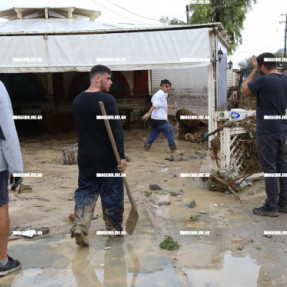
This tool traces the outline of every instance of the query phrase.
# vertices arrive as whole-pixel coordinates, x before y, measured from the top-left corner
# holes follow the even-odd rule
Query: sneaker
[[[144,145],[144,149],[147,151],[149,151],[150,147],[151,149],[151,144],[150,144],[146,142]]]
[[[8,263],[5,265],[4,266],[0,265],[0,276],[4,276],[21,268],[21,263],[17,260],[15,260],[9,256],[8,257]]]
[[[81,247],[89,247],[89,241],[86,235],[82,229],[78,227],[76,227],[73,231],[71,235],[72,238],[76,237],[75,238],[76,244]]]
[[[278,202],[279,210],[279,212],[287,213],[287,203],[282,203]]]
[[[255,215],[263,216],[278,217],[279,215],[278,211],[272,211],[268,210],[265,206],[263,206],[259,208],[255,208],[254,207],[253,212]]]

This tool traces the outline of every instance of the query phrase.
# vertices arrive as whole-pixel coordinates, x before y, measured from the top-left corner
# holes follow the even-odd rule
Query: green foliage
[[[165,16],[164,16],[160,18],[160,22],[164,24],[173,25],[186,25],[186,23],[185,22],[174,17],[173,19],[169,19],[169,17]]]
[[[195,215],[197,216],[192,216],[191,215],[190,220],[194,222],[198,222],[199,221],[200,215]]]
[[[239,67],[243,74],[243,82],[247,78],[252,71],[253,67],[251,63],[250,58],[248,58],[238,63]],[[284,56],[284,54],[282,52],[278,51],[274,53],[273,53],[276,58],[283,58]],[[282,67],[284,70],[287,69],[287,63],[285,62],[277,62],[278,67],[282,66]],[[267,51],[265,52],[269,52],[271,51]],[[259,72],[258,75],[259,77]],[[256,56],[258,56],[257,54]]]
[[[161,249],[165,249],[170,251],[171,250],[177,250],[180,246],[176,240],[175,242],[171,236],[166,236],[165,240],[162,241],[159,245]]]
[[[251,9],[252,3],[256,3],[256,0],[209,0],[209,4],[190,4],[190,9],[193,13],[190,19],[190,24],[201,24],[208,23],[221,22],[232,42],[231,47],[228,53],[232,53],[238,45],[242,43],[242,38],[241,33],[243,29],[243,25],[247,12]]]

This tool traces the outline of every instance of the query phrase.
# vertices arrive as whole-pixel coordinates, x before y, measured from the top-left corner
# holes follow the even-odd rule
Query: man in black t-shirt
[[[261,166],[264,173],[267,198],[263,207],[253,209],[254,214],[259,215],[275,217],[279,216],[278,211],[283,212],[287,212],[287,163],[285,154],[287,134],[287,119],[286,115],[287,103],[287,76],[283,75],[277,71],[276,64],[276,60],[273,54],[269,53],[263,53],[256,58],[252,55],[251,62],[253,66],[253,70],[242,86],[241,92],[245,95],[252,93],[257,93],[256,122],[256,142]],[[258,70],[262,76],[255,79]],[[278,177],[279,179],[279,189],[278,186]]]
[[[72,107],[72,111],[78,136],[78,163],[79,171],[78,188],[75,192],[75,217],[74,224],[71,230],[71,236],[75,238],[78,245],[83,247],[90,246],[87,237],[97,199],[99,195],[101,197],[103,216],[107,230],[112,231],[122,231],[122,226],[124,206],[124,196],[123,181],[120,173],[124,172],[126,168],[126,163],[124,151],[124,140],[122,127],[116,102],[113,96],[107,94],[112,83],[111,78],[111,71],[108,67],[101,65],[97,65],[92,68],[90,74],[90,87],[75,98]],[[121,160],[121,164],[118,165],[109,139],[99,105],[100,100],[103,102],[108,116],[116,118],[109,120],[110,124]]]

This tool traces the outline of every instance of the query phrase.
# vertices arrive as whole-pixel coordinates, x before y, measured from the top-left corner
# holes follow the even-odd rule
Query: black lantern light
[[[218,52],[218,60],[220,63],[223,57],[223,53],[220,47],[220,50]]]

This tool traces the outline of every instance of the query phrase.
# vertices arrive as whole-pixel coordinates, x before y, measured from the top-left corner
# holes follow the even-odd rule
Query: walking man
[[[287,212],[287,163],[285,153],[287,134],[287,122],[286,118],[287,100],[287,77],[277,71],[275,57],[272,53],[263,53],[256,58],[253,55],[250,60],[253,66],[253,70],[242,86],[242,94],[247,95],[251,93],[257,93],[256,122],[256,142],[261,166],[264,173],[267,198],[263,207],[253,209],[253,213],[257,215],[275,217],[279,216],[278,211],[283,212]],[[258,70],[262,76],[255,80],[255,79]],[[279,188],[278,185],[278,175],[279,177]]]
[[[20,146],[17,133],[14,122],[11,102],[7,90],[1,81],[0,83],[0,276],[4,276],[12,272],[21,268],[21,265],[19,261],[12,258],[7,254],[7,250],[10,228],[10,223],[8,209],[9,196],[8,191],[9,174],[18,173],[23,173],[23,165]]]
[[[175,105],[168,105],[167,102],[168,93],[171,87],[171,83],[168,79],[163,79],[160,84],[160,89],[153,96],[151,100],[152,102],[152,106],[149,111],[142,118],[147,121],[151,115],[151,124],[152,130],[150,135],[147,141],[144,145],[145,150],[148,151],[151,147],[152,144],[159,135],[161,133],[167,138],[169,146],[172,152],[176,150],[176,146],[174,140],[174,133],[170,125],[167,120],[168,118],[167,110],[170,108],[175,109]]]
[[[90,87],[75,98],[72,107],[73,116],[78,136],[78,163],[79,171],[78,188],[75,192],[75,217],[74,224],[71,230],[71,238],[75,237],[76,244],[82,247],[90,246],[87,236],[99,194],[101,198],[103,217],[107,230],[112,231],[122,231],[122,226],[124,206],[124,193],[122,177],[101,177],[101,174],[116,174],[123,173],[127,167],[124,151],[124,140],[122,127],[119,119],[110,120],[111,127],[117,146],[121,160],[121,164],[117,165],[116,159],[105,127],[104,120],[100,118],[101,112],[99,105],[100,100],[104,103],[108,116],[112,116],[119,115],[117,105],[113,96],[107,94],[112,84],[111,77],[112,72],[108,67],[101,65],[96,65],[91,69],[90,76]]]

